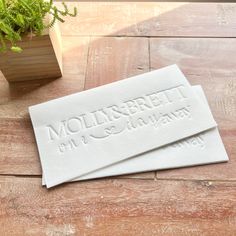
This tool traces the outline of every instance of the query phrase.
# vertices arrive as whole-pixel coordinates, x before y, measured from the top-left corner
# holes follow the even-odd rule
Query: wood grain
[[[236,82],[235,78],[236,72],[236,64],[234,59],[236,50],[236,39],[210,39],[188,38],[167,38],[163,39],[150,39],[150,47],[151,69],[156,69],[170,64],[177,63],[187,77],[191,84],[201,84],[205,92],[214,117],[218,123],[220,132],[230,159],[229,163],[210,165],[212,166],[206,166],[165,171],[157,171],[157,178],[192,179],[203,179],[236,180],[236,174],[235,170],[236,166]]]
[[[62,34],[65,35],[76,35],[80,36],[87,35],[99,36],[103,35],[122,36],[168,36],[209,37],[236,37],[236,30],[235,26],[236,22],[236,4],[232,3],[199,3],[173,2],[108,2],[103,2],[80,2],[70,3],[70,7],[77,6],[79,13],[76,18],[68,19],[71,24],[61,24]],[[58,3],[56,4],[59,6],[62,4]]]
[[[106,37],[104,38],[92,38],[89,49],[88,62],[86,80],[85,85],[85,89],[87,89],[95,87],[109,83],[129,77],[149,71],[149,59],[148,38],[138,38],[116,37]]]
[[[10,82],[24,81],[31,80],[43,79],[54,78],[60,78],[62,75],[62,55],[61,38],[59,29],[59,25],[51,28],[44,34],[40,36],[31,36],[29,35],[22,37],[22,41],[18,42],[17,46],[21,47],[24,50],[20,53],[15,53],[9,50],[1,55],[0,60],[0,68],[6,79]]]
[[[236,82],[235,78],[236,70],[236,64],[234,59],[236,50],[236,39],[199,39],[194,38],[190,39],[189,38],[173,39],[168,38],[164,39],[150,39],[150,51],[151,69],[157,69],[167,65],[177,63],[192,85],[200,84],[203,88],[206,94],[210,106],[214,116],[219,125],[223,130],[227,129],[231,129],[231,131],[235,131],[236,125]]]
[[[207,236],[233,235],[236,230],[236,182],[178,181],[164,181],[142,180],[135,179],[129,180],[109,180],[91,181],[72,183],[49,190],[41,187],[39,178],[28,178],[0,177],[0,198],[1,202],[0,229],[3,235],[19,236],[24,235],[94,235],[115,235],[122,235],[126,236],[139,235],[209,235]]]

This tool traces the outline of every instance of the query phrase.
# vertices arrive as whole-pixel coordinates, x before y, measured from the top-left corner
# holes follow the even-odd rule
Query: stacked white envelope
[[[163,169],[221,162],[228,160],[226,152],[203,92],[200,86],[191,86],[183,74],[175,64],[167,67],[89,90],[74,94],[30,107],[29,110],[35,134],[43,171],[43,183],[49,188],[67,181],[76,181],[125,174]]]

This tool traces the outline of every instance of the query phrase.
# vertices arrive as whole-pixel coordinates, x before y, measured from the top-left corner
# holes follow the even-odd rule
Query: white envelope
[[[179,141],[164,147],[139,155],[138,156],[98,170],[93,172],[89,174],[84,175],[78,178],[72,181],[75,181],[98,178],[110,176],[120,175],[141,172],[166,169],[183,167],[222,162],[228,161],[228,157],[223,144],[217,128],[213,128],[209,130]],[[201,86],[192,86],[193,89],[209,108],[207,101]],[[43,185],[46,185],[43,178]]]
[[[89,90],[74,94],[30,107],[29,111],[33,125],[45,180],[47,187],[51,187],[112,164],[193,135],[217,126],[209,111],[195,94],[183,74],[175,64],[167,67]]]

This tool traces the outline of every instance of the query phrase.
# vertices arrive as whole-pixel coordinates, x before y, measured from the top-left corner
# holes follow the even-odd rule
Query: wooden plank
[[[210,235],[208,236],[233,235],[236,231],[236,182],[231,182],[177,181],[129,180],[114,180],[91,181],[69,184],[48,190],[40,186],[40,179],[36,178],[28,178],[0,177],[0,224],[1,234],[14,236],[27,235],[101,235],[128,235]]]
[[[132,76],[143,73],[149,71],[149,59],[148,38],[137,38],[117,37],[95,38],[97,37],[91,39],[89,50],[88,65],[85,85],[85,89],[87,89],[95,87],[109,83]]]
[[[4,86],[0,88],[3,92],[0,95],[0,118],[26,118],[28,113],[28,107],[32,105],[40,103],[63,96],[71,94],[77,92],[82,91],[84,87],[84,82],[85,76],[77,75],[64,75],[63,77],[55,80],[46,80],[23,82],[18,82],[14,84]]]
[[[0,174],[7,174],[40,175],[41,173],[41,168],[38,155],[38,152],[32,126],[30,119],[28,114],[26,119],[21,118],[19,119],[0,119]]]
[[[68,3],[71,8],[75,6],[78,8],[79,13],[76,18],[68,18],[69,23],[61,24],[62,34],[65,35],[91,35],[96,36],[107,35],[118,36],[116,35],[129,36],[170,36],[211,37],[232,37],[236,36],[236,30],[235,26],[236,22],[236,3],[200,3],[174,2],[111,2],[106,2],[82,2]],[[60,2],[56,4],[60,7]]]
[[[230,159],[229,163],[198,167],[166,171],[161,171],[157,172],[157,178],[192,179],[213,179],[236,180],[236,174],[235,170],[236,166],[236,82],[235,78],[236,72],[236,64],[234,63],[236,59],[236,39],[205,39],[183,38],[179,39],[169,38],[163,39],[150,39],[150,48],[151,68],[156,69],[173,63],[177,63],[189,80],[191,84],[199,84],[203,87],[213,114],[219,126],[220,132]]]

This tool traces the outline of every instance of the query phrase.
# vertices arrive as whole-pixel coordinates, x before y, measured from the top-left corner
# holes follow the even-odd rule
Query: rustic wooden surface
[[[75,5],[79,7],[79,16],[75,19],[68,19],[67,23],[61,26],[63,45],[64,76],[60,79],[20,82],[9,85],[0,73],[0,235],[38,235],[54,236],[75,235],[213,235],[236,235],[236,78],[236,3],[151,3],[83,2],[81,3],[70,3],[71,7]],[[27,109],[31,105],[138,74],[176,62],[184,72],[192,84],[202,84],[214,116],[219,125],[221,135],[230,159],[228,163],[146,173],[66,184],[50,190],[41,187],[41,170],[35,141]]]

